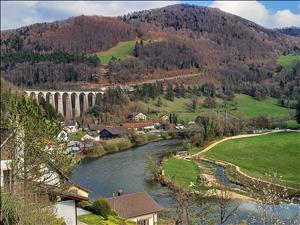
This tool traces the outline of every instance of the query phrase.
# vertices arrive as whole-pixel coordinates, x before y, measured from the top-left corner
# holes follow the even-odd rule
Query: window
[[[149,225],[149,219],[145,219],[147,220],[138,220],[137,223],[139,225]]]
[[[10,189],[11,183],[11,171],[9,170],[3,170],[3,176],[4,188],[9,189]]]

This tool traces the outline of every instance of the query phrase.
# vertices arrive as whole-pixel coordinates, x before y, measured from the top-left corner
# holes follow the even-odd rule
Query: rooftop
[[[152,213],[156,213],[164,209],[155,201],[152,198],[148,193],[144,192],[138,192],[140,193],[135,193],[107,198],[108,203],[109,203],[113,210],[114,210],[121,216],[127,219],[132,218],[139,217],[137,216],[147,215]]]

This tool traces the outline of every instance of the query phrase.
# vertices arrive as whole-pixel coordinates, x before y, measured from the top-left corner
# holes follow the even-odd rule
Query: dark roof
[[[88,124],[88,129],[91,131],[96,131],[101,130],[106,127],[104,125],[94,124]]]
[[[70,122],[66,122],[65,125],[66,126],[76,126],[76,123],[78,122],[74,121],[68,121]]]
[[[162,210],[163,210],[163,208],[155,202],[149,194],[145,192],[138,192],[140,193],[136,193],[124,195],[108,198],[107,199],[108,202],[112,208],[114,210],[121,216],[127,219],[136,217],[149,214],[158,212]]]
[[[119,128],[115,127],[114,128],[106,127],[104,128],[103,129],[99,131],[99,135],[103,130],[106,130],[112,134],[113,135],[121,135],[125,133],[125,130],[123,128]]]

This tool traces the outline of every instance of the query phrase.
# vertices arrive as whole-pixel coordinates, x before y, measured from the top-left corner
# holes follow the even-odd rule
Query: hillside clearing
[[[135,45],[136,41],[134,40],[131,41],[119,42],[117,45],[111,48],[106,51],[96,53],[101,62],[101,64],[105,65],[109,63],[109,62],[112,57],[116,57],[118,59],[123,60],[127,58],[129,56],[133,54],[133,52]]]
[[[293,111],[295,110],[291,109],[282,107],[277,104],[277,99],[273,98],[268,98],[261,100],[257,100],[250,96],[243,94],[237,94],[236,93],[235,98],[237,102],[237,107],[236,111],[233,112],[235,113],[239,113],[246,116],[247,117],[253,117],[258,116],[264,114],[270,117],[273,116],[280,116],[289,115],[295,112]]]
[[[294,113],[294,110],[292,109],[282,107],[277,104],[277,99],[273,98],[267,98],[263,100],[257,100],[250,96],[243,94],[236,94],[235,99],[236,103],[232,102],[227,103],[226,107],[224,102],[221,98],[216,98],[216,108],[211,110],[216,110],[223,111],[226,109],[232,114],[245,116],[245,117],[249,118],[261,115],[266,115],[270,117],[279,116],[286,116]],[[174,101],[170,101],[161,96],[162,103],[159,107],[156,105],[157,99],[148,102],[147,107],[151,108],[159,114],[176,113],[179,121],[194,121],[197,116],[209,109],[202,106],[202,102],[204,101],[205,97],[199,97],[197,107],[194,113],[191,108],[191,100],[189,97],[185,98],[174,98]]]
[[[288,55],[281,55],[277,60],[277,64],[278,64],[287,69],[291,69],[296,63],[298,61],[299,63],[300,59],[300,55],[294,55],[290,54]]]
[[[258,136],[225,141],[217,145],[210,150],[204,153],[204,155],[210,158],[223,161],[229,162],[238,166],[249,175],[267,178],[264,174],[272,174],[277,173],[278,176],[282,176],[283,182],[289,186],[299,188],[300,182],[300,178],[299,174],[300,168],[299,162],[300,156],[300,132],[279,132],[281,133],[276,133]]]

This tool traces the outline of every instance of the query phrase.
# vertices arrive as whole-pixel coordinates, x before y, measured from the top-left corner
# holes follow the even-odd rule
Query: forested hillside
[[[122,83],[135,82],[194,73],[200,73],[198,77],[184,79],[185,85],[199,84],[208,79],[219,85],[221,89],[242,92],[255,96],[276,96],[287,95],[296,97],[299,93],[299,67],[296,62],[291,70],[277,65],[277,58],[282,55],[295,54],[300,54],[300,37],[289,35],[283,30],[272,30],[264,28],[252,22],[217,9],[181,4],[157,9],[138,12],[114,18],[98,16],[81,16],[51,23],[43,23],[1,32],[1,73],[4,78],[19,86],[36,87],[48,87],[59,88],[60,83],[77,82],[86,82],[103,84],[103,79],[107,83]],[[131,55],[120,60],[113,57],[108,63],[102,64],[96,55],[115,46],[122,41],[136,41],[137,41]]]

